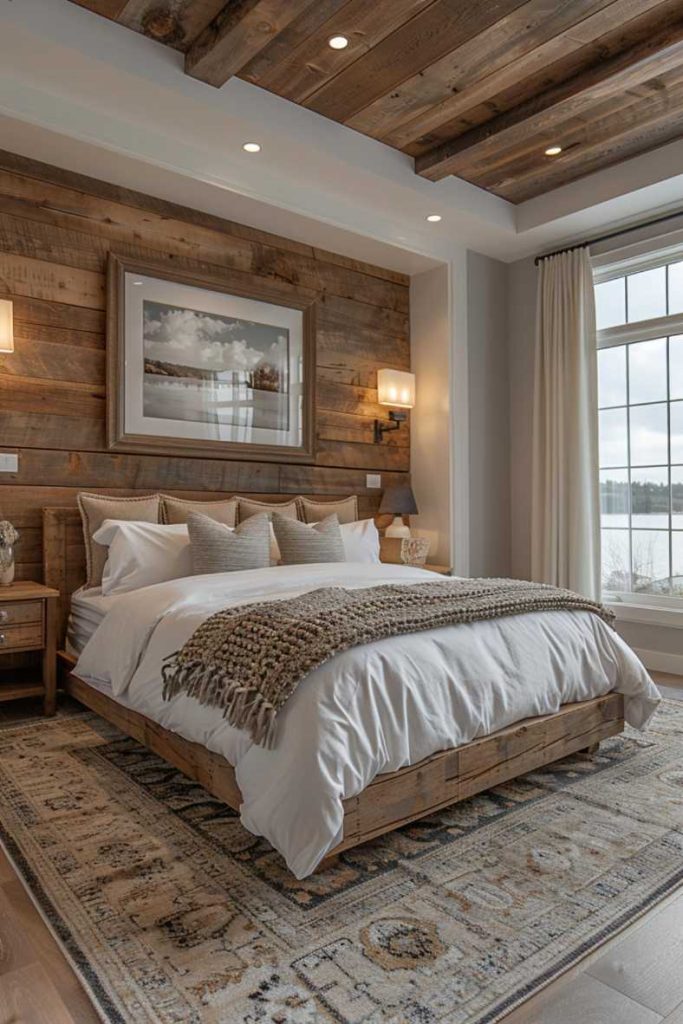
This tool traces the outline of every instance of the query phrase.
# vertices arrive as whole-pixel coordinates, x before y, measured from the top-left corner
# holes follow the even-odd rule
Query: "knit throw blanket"
[[[169,699],[182,692],[196,698],[201,704],[218,707],[232,726],[248,731],[256,744],[269,748],[275,746],[277,714],[305,676],[338,652],[395,635],[434,629],[438,627],[533,612],[557,610],[588,610],[611,624],[615,616],[604,607],[568,590],[524,581],[500,579],[452,579],[416,584],[392,584],[352,590],[336,587],[319,589],[295,598],[231,607],[214,614],[202,624],[180,650],[169,656],[163,668],[164,698]]]

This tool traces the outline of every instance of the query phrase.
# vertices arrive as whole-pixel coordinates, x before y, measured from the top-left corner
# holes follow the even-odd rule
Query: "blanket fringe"
[[[248,731],[255,743],[267,749],[274,749],[276,737],[276,708],[253,686],[245,686],[215,666],[207,666],[201,661],[181,661],[178,651],[165,659],[165,663],[162,667],[163,689],[163,699],[169,700],[181,693],[193,697],[200,703],[221,708],[224,717],[232,727]]]

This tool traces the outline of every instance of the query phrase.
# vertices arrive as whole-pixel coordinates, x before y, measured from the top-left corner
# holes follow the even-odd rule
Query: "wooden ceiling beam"
[[[118,23],[157,41],[179,50],[185,52],[193,41],[221,10],[225,0],[126,0],[116,19]]]
[[[683,93],[683,65],[666,75],[647,82],[637,88],[612,96],[579,115],[558,124],[557,129],[563,139],[563,152],[552,159],[543,158],[539,163],[539,149],[543,148],[538,136],[529,136],[514,146],[508,147],[494,158],[483,158],[468,164],[467,178],[479,186],[497,193],[512,181],[529,175],[541,179],[560,168],[575,166],[587,146],[604,144],[606,151],[611,141],[633,130],[639,132],[641,139],[646,138],[655,122],[668,114],[675,121]]]
[[[618,119],[616,128],[612,117],[596,127],[594,138],[574,147],[556,163],[549,160],[547,168],[515,172],[506,181],[502,179],[489,189],[512,203],[519,203],[547,192],[606,167],[613,166],[646,150],[655,149],[679,138],[683,133],[683,92],[678,90],[669,97],[669,102],[661,104],[659,112],[655,111],[651,102],[643,111],[631,110],[628,119]]]
[[[187,52],[185,59],[186,74],[219,88],[247,64],[315,0],[229,0],[210,24],[203,30]]]
[[[608,98],[667,72],[683,63],[683,20],[679,20],[620,53],[603,61],[483,124],[419,156],[415,162],[416,173],[435,182],[467,168],[468,163],[493,153],[522,137],[551,131],[561,122]],[[548,143],[558,141],[561,145],[561,139],[549,138]]]
[[[119,3],[120,10],[116,17],[118,23],[167,45],[184,52],[204,28],[213,20],[223,7],[225,0],[124,0],[123,4]]]
[[[94,13],[115,21],[127,0],[72,0],[76,5],[87,9]]]

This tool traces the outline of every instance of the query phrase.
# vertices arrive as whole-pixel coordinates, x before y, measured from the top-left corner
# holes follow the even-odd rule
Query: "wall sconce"
[[[0,353],[12,353],[14,350],[13,325],[13,305],[12,300],[0,299]]]
[[[415,404],[415,377],[413,373],[386,368],[379,370],[377,374],[378,386],[378,403],[394,407],[388,416],[393,425],[387,425],[376,419],[374,439],[376,443],[381,443],[383,434],[400,428],[400,424],[406,420],[407,416],[406,412],[396,412],[394,408],[405,409],[412,409]]]

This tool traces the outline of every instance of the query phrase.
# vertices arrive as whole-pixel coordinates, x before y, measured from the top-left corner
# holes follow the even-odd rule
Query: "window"
[[[651,255],[639,264],[612,266],[595,272],[595,293],[598,340],[599,438],[603,591],[615,595],[645,595],[663,603],[683,602],[683,262],[680,251],[674,260],[657,262]]]

